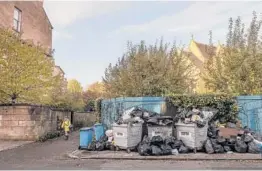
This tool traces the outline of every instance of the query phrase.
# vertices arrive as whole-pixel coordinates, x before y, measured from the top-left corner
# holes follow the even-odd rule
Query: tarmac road
[[[0,152],[0,169],[4,170],[13,169],[57,169],[90,169],[94,170],[109,169],[114,169],[118,170],[127,169],[133,170],[138,169],[142,170],[145,169],[155,170],[160,169],[166,170],[170,169],[174,170],[175,169],[223,169],[246,170],[247,169],[251,170],[253,169],[262,170],[262,161],[194,161],[166,161],[156,160],[152,161],[144,160],[145,161],[139,160],[89,160],[69,159],[66,154],[78,148],[78,143],[79,135],[77,131],[71,135],[69,140],[65,141],[62,137],[42,143],[36,143],[28,144],[24,146],[13,149]]]

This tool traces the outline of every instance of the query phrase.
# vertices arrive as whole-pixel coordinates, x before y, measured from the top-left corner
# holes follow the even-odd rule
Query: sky
[[[187,47],[192,37],[196,41],[204,43],[208,43],[209,38],[208,36],[209,30],[212,30],[214,43],[224,42],[226,36],[228,25],[228,21],[230,17],[236,18],[240,16],[243,22],[248,25],[251,20],[253,11],[257,11],[258,15],[261,16],[262,2],[249,2],[245,1],[239,2],[217,2],[213,1],[209,2],[183,1],[84,1],[52,1],[44,0],[44,7],[49,18],[54,28],[53,33],[53,47],[55,50],[54,58],[57,65],[61,66],[65,73],[67,79],[76,79],[85,87],[97,81],[101,81],[106,67],[111,63],[115,64],[118,58],[121,57],[126,50],[127,41],[131,41],[138,44],[142,39],[148,44],[154,43],[158,39],[163,37],[164,41],[173,43],[175,41],[180,45]]]

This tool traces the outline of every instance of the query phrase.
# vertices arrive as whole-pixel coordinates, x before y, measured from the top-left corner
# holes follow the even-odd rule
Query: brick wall
[[[67,111],[63,111],[53,110],[47,107],[34,106],[26,105],[16,105],[14,106],[0,106],[0,139],[7,140],[36,140],[40,137],[43,136],[49,132],[56,131],[58,127],[58,119],[61,120],[66,116],[71,120],[71,112]]]
[[[42,1],[0,1],[0,26],[3,27],[9,28],[13,28],[13,24],[14,10],[15,7],[19,8],[22,12],[22,20],[21,24],[22,38],[26,40],[32,40],[35,44],[39,43],[43,46],[48,49],[52,49],[52,26],[44,10]]]

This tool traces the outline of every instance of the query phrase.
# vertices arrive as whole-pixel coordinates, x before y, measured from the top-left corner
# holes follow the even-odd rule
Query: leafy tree
[[[44,55],[44,50],[42,47],[33,45],[33,43],[22,41],[20,35],[14,34],[12,31],[4,29],[0,29],[0,92],[1,102],[18,102],[29,102],[40,103],[44,99],[48,92],[52,87],[56,85],[57,78],[52,75],[54,63],[52,59],[48,58]]]
[[[67,89],[67,84],[66,80],[62,77],[58,77],[56,86],[55,86],[50,90],[46,100],[45,104],[47,104],[51,106],[62,108],[69,109],[71,109],[71,107],[68,101],[70,95],[68,90]]]
[[[80,93],[84,90],[83,89],[80,82],[79,82],[75,79],[71,79],[73,80],[69,80],[68,83],[67,87],[70,92],[73,93]]]
[[[76,79],[71,79],[73,80],[69,80],[67,86],[67,90],[65,94],[65,98],[67,102],[67,105],[71,107],[72,110],[81,111],[82,111],[84,106],[83,95],[83,89],[81,85]]]
[[[210,57],[205,66],[207,72],[203,77],[206,83],[206,86],[212,89],[217,92],[233,93],[238,94],[260,94],[262,91],[262,52],[261,29],[262,20],[258,20],[255,12],[253,12],[253,17],[249,27],[245,32],[245,25],[241,22],[241,18],[239,16],[234,23],[232,18],[230,18],[229,23],[229,29],[226,44],[219,53]]]
[[[99,98],[103,98],[105,94],[105,90],[104,85],[102,82],[96,82],[92,84],[91,84],[83,94],[83,97],[85,105],[86,110],[90,109],[94,109],[95,105],[95,100]]]
[[[106,92],[108,97],[127,96],[163,96],[171,92],[176,93],[183,93],[192,91],[188,88],[194,83],[194,66],[188,59],[185,55],[184,51],[176,47],[175,42],[170,48],[169,44],[165,43],[164,44],[162,39],[159,43],[157,42],[153,45],[146,45],[144,41],[141,41],[140,44],[134,45],[129,41],[127,47],[127,52],[118,60],[117,64],[113,66],[111,64],[106,68],[104,78],[103,76],[103,81],[105,85]]]
[[[88,87],[86,92],[89,94],[89,98],[93,99],[102,98],[104,95],[105,91],[104,84],[101,82],[96,82],[92,84]]]

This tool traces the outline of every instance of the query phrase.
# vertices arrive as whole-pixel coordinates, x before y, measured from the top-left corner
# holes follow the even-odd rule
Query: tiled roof
[[[209,45],[200,43],[195,41],[194,41],[197,46],[203,55],[204,58],[208,58],[209,57],[208,52]],[[213,47],[213,53],[217,52],[216,51],[216,47],[214,45]]]
[[[192,52],[184,51],[185,55],[192,61],[190,62],[194,62],[193,63],[197,68],[202,69],[203,67],[203,62],[198,59]]]

